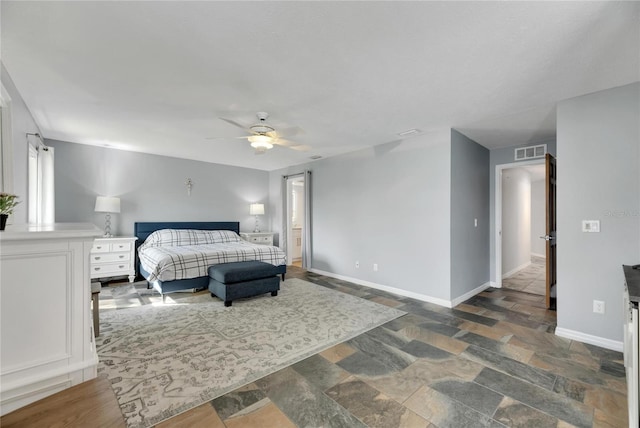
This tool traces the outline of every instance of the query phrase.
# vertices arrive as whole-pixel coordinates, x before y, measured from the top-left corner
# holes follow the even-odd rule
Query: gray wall
[[[282,175],[300,172],[307,168],[312,169],[312,268],[446,300],[450,298],[450,131],[444,130],[392,143],[270,173],[270,207],[277,212],[272,224],[273,229],[281,230],[281,187]],[[371,270],[374,263],[379,265],[378,273]],[[360,269],[355,268],[355,260],[360,261]]]
[[[490,221],[489,225],[490,231],[490,280],[494,283],[496,279],[495,270],[495,186],[496,166],[514,163],[518,163],[514,159],[514,152],[515,148],[533,146],[541,144],[547,144],[547,152],[554,156],[556,155],[556,144],[555,140],[548,140],[529,144],[490,150],[490,181],[489,185],[490,213]]]
[[[522,168],[510,168],[503,170],[502,181],[502,271],[503,277],[510,276],[517,270],[521,269],[531,262],[531,221],[530,217],[531,211],[531,181],[529,172]]]
[[[640,264],[639,238],[640,234],[640,124],[640,82],[630,85],[590,94],[561,102],[558,106],[557,126],[558,164],[557,211],[558,241],[557,257],[558,265],[558,327],[614,340],[621,340],[623,317],[621,304],[623,288],[622,264]],[[601,233],[581,233],[581,223],[584,219],[601,221]],[[593,299],[606,301],[606,315],[592,313]]]
[[[545,241],[539,237],[544,236],[546,231],[546,208],[545,203],[546,199],[545,190],[545,180],[538,180],[531,183],[531,253],[540,256],[545,256],[546,248]]]
[[[268,172],[256,170],[167,157],[57,141],[47,140],[47,144],[55,148],[56,158],[55,163],[56,222],[92,222],[101,228],[104,226],[104,214],[93,212],[96,195],[121,197],[121,213],[112,215],[112,228],[115,234],[132,235],[135,221],[241,221],[241,231],[253,231],[255,219],[249,213],[249,204],[253,202],[268,203]],[[270,222],[268,206],[260,220],[261,230],[266,230]],[[188,197],[185,183],[188,177],[193,181],[192,195]]]
[[[455,130],[451,130],[451,273],[451,299],[454,299],[478,287],[489,281],[489,151],[464,135]],[[473,225],[476,218],[478,226]]]
[[[0,63],[1,69],[0,77],[3,85],[11,98],[12,132],[13,137],[12,141],[13,149],[13,187],[12,192],[19,196],[21,203],[15,208],[12,220],[14,224],[22,224],[27,222],[28,178],[28,173],[27,169],[28,161],[28,143],[26,133],[38,133],[40,132],[31,114],[14,84],[4,65]]]

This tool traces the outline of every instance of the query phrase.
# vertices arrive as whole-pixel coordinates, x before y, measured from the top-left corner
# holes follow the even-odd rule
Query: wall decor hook
[[[188,196],[191,196],[192,186],[193,188],[193,182],[191,178],[188,178],[185,184],[187,188],[187,192]]]

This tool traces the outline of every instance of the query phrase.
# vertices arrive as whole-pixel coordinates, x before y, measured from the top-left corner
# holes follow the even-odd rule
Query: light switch
[[[591,233],[595,233],[600,232],[600,221],[598,220],[583,220],[582,223],[582,231],[584,232]]]
[[[474,218],[474,227],[477,227],[478,226],[478,222],[477,218]]]

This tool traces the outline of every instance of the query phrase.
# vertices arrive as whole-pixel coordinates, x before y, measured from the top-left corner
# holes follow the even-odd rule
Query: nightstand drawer
[[[95,254],[92,254],[90,259],[92,264],[98,264],[112,262],[126,261],[130,261],[130,253],[107,253],[105,254],[99,253]]]
[[[111,246],[111,251],[114,252],[126,252],[131,250],[132,246],[133,245],[129,242],[123,242],[119,243],[112,243]]]
[[[130,262],[124,262],[120,263],[108,263],[97,265],[91,265],[91,273],[93,277],[101,275],[105,276],[116,275],[122,275],[127,274],[131,266]]]
[[[110,252],[110,244],[106,243],[94,243],[94,244],[91,250],[91,253],[106,253]]]
[[[274,241],[274,234],[271,232],[244,232],[239,234],[245,241],[256,244],[261,245],[267,245],[272,246]]]
[[[265,237],[251,237],[249,238],[249,242],[260,243],[265,243],[270,242],[272,241],[272,237],[268,236],[263,236]]]

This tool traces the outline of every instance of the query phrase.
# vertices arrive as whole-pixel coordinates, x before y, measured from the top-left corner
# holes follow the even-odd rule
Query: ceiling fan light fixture
[[[273,148],[272,138],[266,135],[258,134],[256,135],[252,135],[248,137],[248,141],[250,142],[252,147],[257,150],[263,150],[261,151],[267,150]]]

